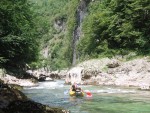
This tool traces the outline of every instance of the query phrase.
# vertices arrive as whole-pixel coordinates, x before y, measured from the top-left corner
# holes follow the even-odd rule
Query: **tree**
[[[91,57],[94,53],[95,58],[96,57],[100,55],[106,55],[104,56],[110,55],[123,54],[123,52],[127,54],[131,51],[133,51],[139,54],[146,54],[150,53],[149,45],[150,41],[150,33],[149,35],[150,29],[150,9],[150,5],[149,0],[141,1],[143,0],[105,0],[103,1],[95,1],[95,3],[91,3],[89,10],[89,15],[87,16],[85,21],[83,25],[84,32],[84,36],[81,40],[79,44],[79,49],[82,53],[80,54],[90,55]]]
[[[28,0],[1,0],[0,3],[0,15],[1,19],[0,24],[0,58],[1,56],[0,61],[1,66],[7,68],[5,67],[12,66],[18,68],[22,68],[24,67],[26,63],[30,63],[32,61],[37,60],[38,54],[38,48],[37,37],[36,39],[37,34],[35,28],[35,24],[33,15],[35,14],[30,10],[31,6],[27,1]]]

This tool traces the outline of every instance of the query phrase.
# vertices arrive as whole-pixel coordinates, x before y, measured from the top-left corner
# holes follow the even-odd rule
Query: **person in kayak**
[[[72,91],[76,91],[76,89],[75,85],[72,85],[70,89]]]
[[[83,94],[82,93],[82,91],[80,87],[77,87],[76,90],[76,96]]]
[[[72,85],[71,84],[70,91],[69,92],[70,96],[84,96],[83,90],[75,83]]]
[[[70,91],[76,91],[76,88],[77,86],[75,82],[72,86],[71,84]]]
[[[76,89],[75,94],[77,96],[84,96],[84,92],[80,86],[78,85],[76,85]]]

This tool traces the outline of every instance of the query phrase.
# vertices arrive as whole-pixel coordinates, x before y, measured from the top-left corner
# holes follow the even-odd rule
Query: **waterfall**
[[[71,68],[67,73],[66,80],[65,78],[65,83],[72,83],[70,84],[76,83],[80,84],[83,82],[81,81],[83,69],[82,67],[73,67],[75,68]]]
[[[73,50],[73,56],[72,65],[75,65],[76,64],[76,60],[79,58],[79,54],[78,56],[77,53],[76,46],[78,41],[82,34],[82,28],[81,27],[82,23],[87,11],[87,7],[90,2],[90,0],[80,0],[79,6],[78,7],[76,11],[76,26],[73,32],[73,42],[72,46]]]

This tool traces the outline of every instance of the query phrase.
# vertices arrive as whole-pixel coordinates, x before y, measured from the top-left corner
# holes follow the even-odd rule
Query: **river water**
[[[64,85],[64,81],[56,81],[54,82],[42,82],[37,85],[39,86],[33,87],[24,87],[23,92],[31,99],[37,102],[47,105],[57,107],[62,107],[67,109],[71,111],[71,113],[150,113],[150,91],[142,91],[131,88],[109,87],[111,86],[90,86],[92,85],[80,86],[85,90],[89,90],[93,93],[93,97],[82,97],[78,98],[74,97],[70,97],[68,94],[69,85]]]

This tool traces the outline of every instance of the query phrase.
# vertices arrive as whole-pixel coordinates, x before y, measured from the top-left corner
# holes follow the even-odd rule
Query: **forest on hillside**
[[[149,55],[150,51],[150,0],[85,0],[0,0],[0,15],[1,19],[0,24],[0,66],[3,68],[8,68],[13,67],[23,69],[25,68],[27,63],[32,69],[43,67],[47,67],[53,70],[65,68],[71,66],[74,52],[76,52],[77,57],[75,58],[77,59],[76,63],[87,59],[95,58],[108,57],[112,57],[116,55],[126,55],[132,52],[138,55]],[[73,34],[79,24],[78,17],[78,10],[82,8],[83,1],[86,6],[86,10],[85,15],[83,19],[80,23],[81,29],[81,34],[75,46],[73,47]],[[43,53],[44,54],[46,47],[48,50],[47,54],[44,57]]]

